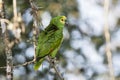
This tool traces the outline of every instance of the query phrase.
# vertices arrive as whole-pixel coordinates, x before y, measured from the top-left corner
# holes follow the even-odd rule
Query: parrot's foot
[[[54,57],[48,56],[49,59],[51,64],[54,65],[56,65],[58,62],[56,57]]]
[[[56,58],[51,58],[51,61],[54,65],[56,61]]]
[[[57,58],[55,57],[56,58],[51,58],[51,62],[54,64],[57,64],[58,62]]]

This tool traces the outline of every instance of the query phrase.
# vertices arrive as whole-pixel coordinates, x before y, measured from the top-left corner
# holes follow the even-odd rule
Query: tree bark
[[[10,42],[9,41],[8,32],[6,27],[6,23],[3,21],[2,20],[3,19],[5,19],[5,9],[3,0],[0,0],[0,18],[1,18],[0,22],[1,20],[1,25],[3,37],[4,42],[5,46],[6,62],[6,76],[7,80],[13,80],[13,67],[12,54],[11,47],[9,46]]]
[[[13,67],[12,54],[11,48],[7,45],[10,44],[8,38],[8,34],[6,29],[4,37],[5,46],[6,60],[6,74],[7,80],[13,80]]]

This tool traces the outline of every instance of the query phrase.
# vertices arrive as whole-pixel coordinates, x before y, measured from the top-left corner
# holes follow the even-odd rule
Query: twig
[[[7,19],[0,19],[0,21],[3,21],[5,23],[10,24],[10,21]]]
[[[41,7],[36,6],[36,3],[35,5],[34,0],[29,0],[31,6],[33,18],[34,20],[34,25],[35,27],[39,27],[41,25],[43,28],[43,24],[41,23],[41,19],[39,15],[40,15],[39,10],[43,8]]]
[[[106,53],[108,61],[109,72],[111,79],[111,80],[115,80],[114,76],[114,72],[112,62],[112,54],[110,48],[110,35],[109,30],[108,19],[109,5],[109,0],[105,0],[104,3],[104,7],[105,17],[104,15],[105,19],[104,31],[104,35],[106,40]]]
[[[25,66],[35,62],[35,60],[31,60],[33,61],[25,62],[25,63],[13,66],[14,68],[22,66]]]
[[[46,59],[51,65],[54,69],[57,75],[59,76],[60,80],[64,80],[64,79],[61,75],[57,69],[57,68],[54,64],[51,58],[50,57],[49,55],[47,59]]]
[[[29,0],[32,10],[33,14],[33,20],[34,18],[33,25],[33,31],[32,29],[33,33],[32,40],[33,41],[34,51],[34,62],[36,59],[36,42],[37,42],[36,38],[38,34],[39,30],[38,28],[39,16],[36,14],[38,14],[38,10],[36,6],[35,5],[32,0]]]
[[[13,0],[13,7],[14,17],[14,21],[17,21],[17,11],[16,0]]]
[[[22,66],[25,66],[35,62],[35,60],[31,60],[33,61],[26,62],[22,64],[17,65],[13,65],[13,69],[14,68]],[[0,67],[0,69],[4,69],[8,67],[4,66],[2,67]]]
[[[8,67],[4,66],[2,67],[0,67],[0,69],[6,69]]]

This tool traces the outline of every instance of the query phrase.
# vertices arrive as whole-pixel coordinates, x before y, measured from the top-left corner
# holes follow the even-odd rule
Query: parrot
[[[66,19],[66,16],[58,16],[53,18],[52,18],[48,26],[39,34],[38,38],[38,42],[36,48],[36,52],[35,57],[36,55],[36,60],[34,65],[34,69],[35,71],[38,70],[42,63],[45,59],[46,56],[50,56],[51,58],[55,58],[56,55],[58,50],[59,50],[61,44],[63,40],[63,29],[65,25],[67,17]]]

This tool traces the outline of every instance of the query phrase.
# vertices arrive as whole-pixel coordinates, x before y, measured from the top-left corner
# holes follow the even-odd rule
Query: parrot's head
[[[59,28],[63,28],[66,22],[66,19],[68,19],[64,16],[56,16],[58,17],[54,17],[51,21],[50,23],[54,25],[58,28],[61,29]]]

